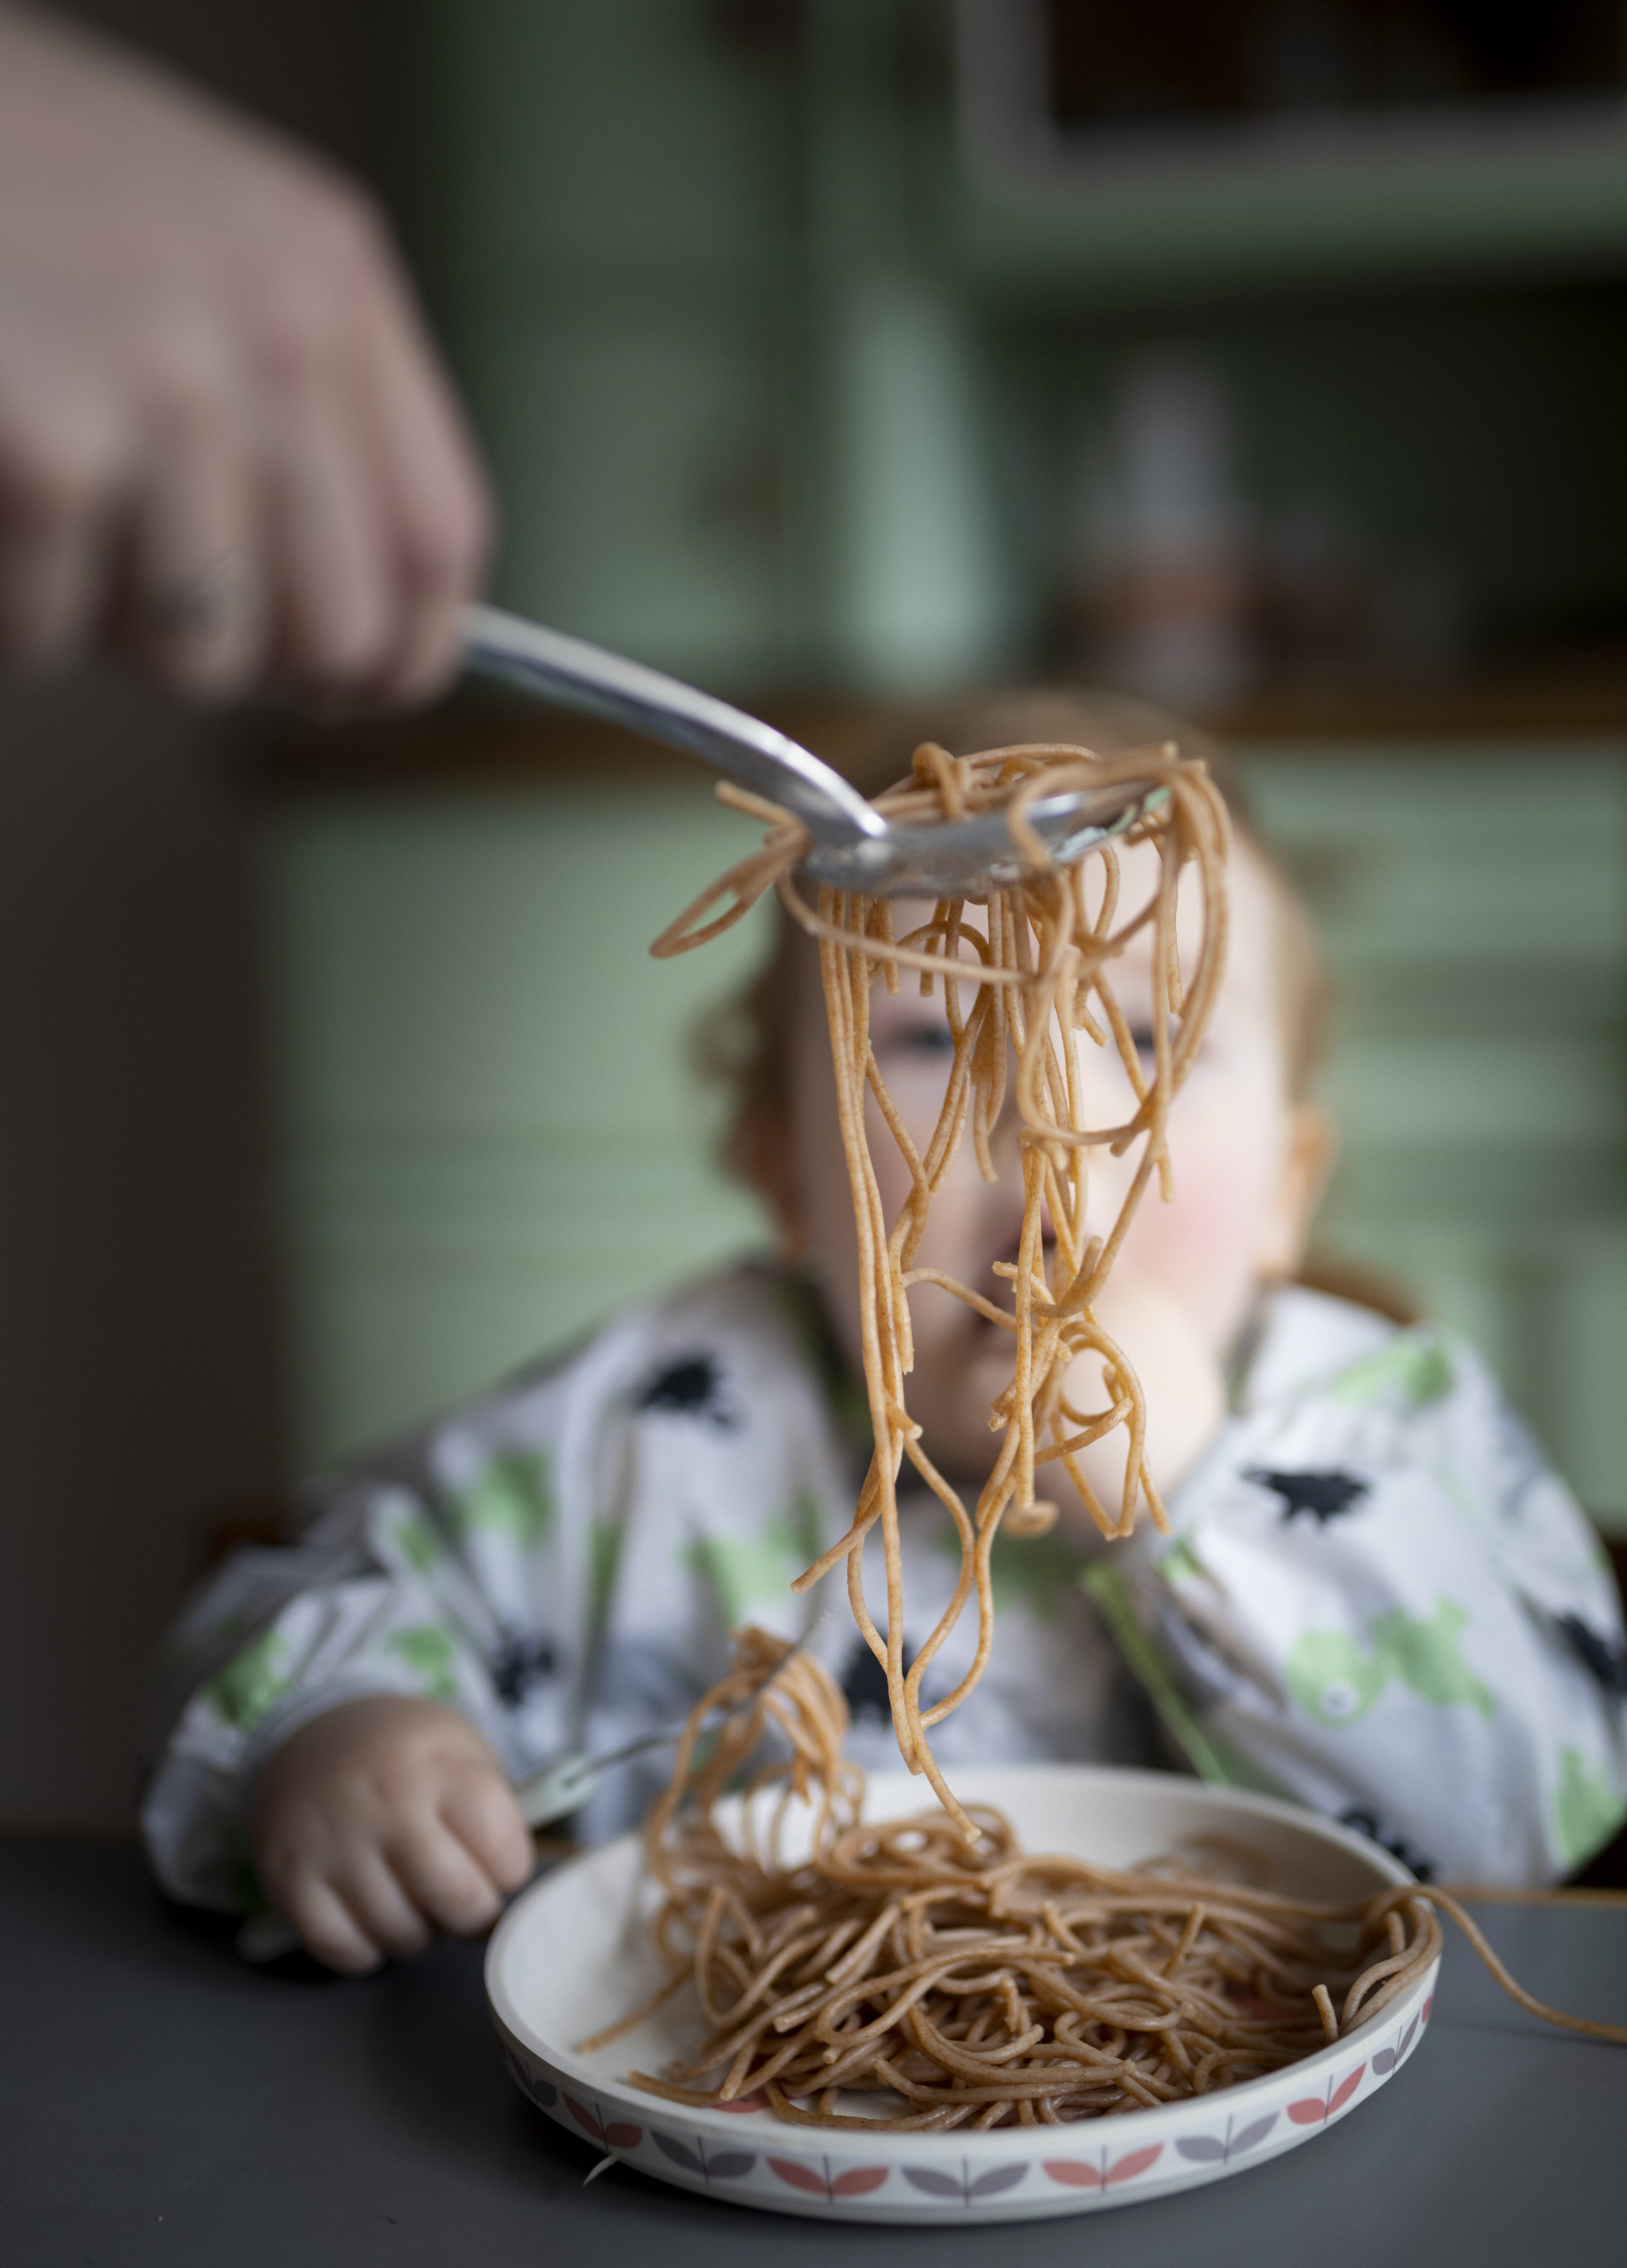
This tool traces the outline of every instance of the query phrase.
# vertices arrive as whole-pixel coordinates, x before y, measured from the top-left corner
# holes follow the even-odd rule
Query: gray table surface
[[[1209,2188],[1093,2216],[978,2230],[864,2228],[773,2215],[696,2198],[620,2168],[584,2189],[594,2155],[524,2102],[503,2072],[484,2007],[479,1948],[445,1944],[421,1962],[357,1983],[249,1972],[238,1965],[219,1927],[166,1909],[148,1884],[136,1851],[121,1845],[18,1839],[0,1843],[0,2255],[11,2268],[373,2268],[519,2261],[614,2268],[646,2248],[653,2268],[755,2268],[763,2259],[1006,2268],[1015,2249],[1035,2268],[1085,2258],[1101,2268],[1440,2268],[1627,2262],[1627,2051],[1552,2033],[1507,2003],[1461,1941],[1453,1943],[1425,2046],[1378,2096],[1309,2146]],[[1532,1988],[1572,2010],[1627,2022],[1627,1911],[1483,1908],[1503,1956]]]

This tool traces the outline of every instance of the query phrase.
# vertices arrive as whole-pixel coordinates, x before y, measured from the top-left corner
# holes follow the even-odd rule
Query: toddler
[[[1453,1336],[1296,1282],[1335,1137],[1310,1095],[1324,990],[1307,917],[1242,814],[1217,750],[1138,703],[1039,696],[967,706],[928,724],[953,751],[1044,740],[1115,750],[1173,737],[1208,759],[1234,808],[1230,956],[1212,1026],[1170,1119],[1174,1201],[1148,1193],[1098,1311],[1146,1386],[1149,1459],[1174,1528],[1104,1545],[1056,1465],[1042,1482],[1060,1515],[1049,1535],[996,1542],[993,1658],[975,1693],[932,1735],[939,1763],[1050,1758],[1167,1765],[1293,1796],[1382,1840],[1423,1875],[1543,1881],[1584,1861],[1627,1812],[1627,1660],[1609,1565],[1580,1513],[1474,1353]],[[211,1580],[174,1635],[170,1729],[144,1799],[144,1828],[158,1875],[177,1896],[227,1908],[269,1901],[333,1968],[357,1970],[489,1922],[533,1861],[509,1786],[568,1747],[606,1751],[677,1719],[725,1669],[730,1631],[746,1621],[799,1637],[833,1598],[811,1641],[846,1692],[858,1762],[897,1765],[883,1674],[851,1624],[840,1570],[800,1600],[791,1580],[848,1528],[870,1447],[858,1342],[858,1260],[815,948],[789,923],[723,1046],[737,1097],[728,1155],[773,1209],[782,1248],[610,1321],[585,1341],[310,1492],[295,1547],[241,1553]],[[1011,1336],[932,1285],[916,1288],[910,1408],[937,1466],[974,1494],[995,1453],[987,1410],[1011,1374]],[[966,1142],[934,1203],[918,1262],[1005,1298],[1023,1209],[1014,1106],[1009,1097],[987,1182]],[[876,1057],[906,1124],[931,1130],[950,1057],[942,1005],[911,983],[872,994]],[[960,1557],[947,1515],[905,1468],[900,1481],[907,1658],[953,1594]],[[611,1772],[576,1826],[590,1840],[633,1824],[666,1774],[660,1756]],[[1151,949],[1145,932],[1116,967],[1131,1029],[1150,1021]],[[871,1148],[889,1219],[908,1189],[907,1171],[872,1101]],[[1109,1052],[1091,1065],[1093,1123],[1126,1116],[1129,1086]],[[970,1611],[934,1663],[926,1702],[959,1682],[975,1641]],[[1099,1495],[1117,1498],[1123,1435],[1087,1452]],[[1111,1213],[1130,1165],[1095,1151],[1091,1187]],[[1126,905],[1145,887],[1145,850],[1128,857]],[[886,1594],[867,1559],[865,1592],[880,1621]]]

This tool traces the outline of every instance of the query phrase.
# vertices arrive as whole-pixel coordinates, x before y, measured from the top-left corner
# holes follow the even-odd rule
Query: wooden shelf
[[[1627,652],[1609,650],[1432,679],[1308,679],[1269,686],[1204,720],[1218,736],[1234,743],[1361,741],[1415,739],[1483,741],[1487,736],[1578,736],[1627,731]]]
[[[491,696],[478,688],[459,692],[432,711],[402,718],[360,720],[342,725],[276,726],[264,738],[261,777],[275,788],[414,789],[534,784],[585,786],[602,782],[710,781],[717,775],[700,761],[610,725]],[[766,703],[762,712],[788,733],[822,752],[840,768],[855,739],[873,733],[880,711],[873,703],[809,700]]]
[[[476,688],[460,691],[433,711],[409,717],[317,726],[280,724],[266,733],[262,777],[276,788],[412,789],[535,783],[559,785],[701,778],[707,767],[613,726],[520,704]],[[1335,747],[1353,743],[1414,740],[1482,745],[1488,737],[1564,739],[1627,732],[1627,652],[1611,652],[1435,680],[1327,679],[1270,685],[1199,722],[1233,745]],[[878,786],[878,751],[889,747],[888,718],[898,718],[901,740],[919,724],[927,703],[810,695],[767,700],[761,713],[865,785]],[[902,767],[891,755],[884,760],[890,777]]]

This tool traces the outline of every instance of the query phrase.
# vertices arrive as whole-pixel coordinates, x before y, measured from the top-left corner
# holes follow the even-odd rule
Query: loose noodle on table
[[[917,750],[911,777],[875,799],[875,807],[901,827],[999,809],[1030,867],[1023,879],[977,900],[941,899],[927,922],[897,938],[891,902],[821,888],[816,909],[799,895],[791,871],[810,848],[804,827],[778,807],[725,784],[722,799],[771,822],[762,847],[713,885],[652,946],[661,958],[695,947],[734,922],[770,887],[819,944],[841,1124],[858,1231],[864,1363],[875,1447],[850,1529],[797,1580],[803,1591],[845,1558],[851,1611],[887,1679],[893,1722],[905,1763],[925,1776],[964,1833],[971,1826],[934,1762],[926,1734],[973,1690],[987,1663],[994,1618],[990,1552],[1003,1522],[1015,1534],[1038,1535],[1055,1520],[1055,1506],[1035,1495],[1036,1468],[1059,1461],[1104,1536],[1128,1535],[1144,1495],[1155,1523],[1168,1526],[1145,1455],[1145,1399],[1130,1361],[1098,1322],[1093,1307],[1152,1177],[1171,1189],[1166,1131],[1170,1107],[1198,1049],[1223,972],[1226,931],[1226,806],[1201,762],[1182,759],[1173,743],[1103,758],[1071,746],[1020,746],[959,759],[931,743]],[[973,1511],[926,1453],[905,1400],[913,1353],[908,1292],[917,1283],[937,1285],[1014,1337],[1013,1380],[990,1410],[1005,1432]],[[915,1265],[931,1203],[968,1129],[984,1178],[997,1177],[990,1143],[1005,1103],[1012,1052],[1024,1191],[1021,1239],[1007,1308],[945,1272]],[[917,973],[923,997],[939,992],[954,1049],[938,1124],[924,1152],[913,1144],[884,1082],[869,1037],[869,990],[878,971],[896,992],[903,969]],[[911,1661],[906,1662],[896,1484],[905,1457],[945,1506],[958,1532],[961,1568],[952,1600]],[[1055,866],[1027,814],[1042,796],[1124,784],[1161,789],[1159,805],[1071,866]],[[1130,939],[1150,925],[1153,940],[1152,1060],[1149,1077],[1115,995],[1109,968]],[[1137,1105],[1122,1124],[1087,1126],[1077,1038],[1117,1053]],[[894,1224],[885,1221],[865,1127],[865,1088],[872,1091],[911,1174],[911,1191]],[[1130,1189],[1103,1235],[1087,1228],[1090,1149],[1101,1145],[1119,1155],[1143,1145]],[[922,1680],[974,1594],[979,1637],[972,1665],[947,1695],[924,1708]],[[1123,1497],[1104,1507],[1078,1459],[1081,1451],[1122,1425],[1128,1436]],[[1120,917],[1123,846],[1155,846],[1159,879],[1145,903]],[[887,1630],[879,1631],[861,1587],[865,1539],[879,1524],[886,1561]],[[1182,969],[1175,925],[1180,882],[1189,868],[1197,879],[1203,922],[1189,968]],[[1107,1406],[1084,1410],[1071,1400],[1068,1372],[1079,1356],[1100,1357]],[[1049,1211],[1055,1259],[1048,1263],[1042,1225]],[[707,923],[700,918],[724,896],[728,909]]]

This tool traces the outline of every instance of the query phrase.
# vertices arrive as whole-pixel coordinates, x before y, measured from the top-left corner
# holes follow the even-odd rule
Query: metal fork
[[[550,703],[585,711],[702,757],[745,787],[791,810],[807,828],[814,842],[802,868],[820,881],[872,896],[974,896],[988,887],[1017,881],[1028,868],[998,811],[927,826],[893,826],[828,765],[776,728],[669,676],[573,637],[490,607],[475,606],[464,617],[464,656],[471,669],[512,681]],[[1131,782],[1103,789],[1079,789],[1035,800],[1027,815],[1058,865],[1074,862],[1096,843],[1131,825],[1163,791]]]
[[[523,1820],[534,1830],[573,1815],[591,1800],[605,1771],[638,1756],[676,1744],[686,1730],[687,1719],[601,1756],[591,1757],[584,1751],[571,1752],[545,1766],[515,1786],[513,1793]],[[830,1611],[822,1608],[804,1633],[745,1697],[703,1720],[702,1732],[712,1731],[754,1706],[808,1646]]]

